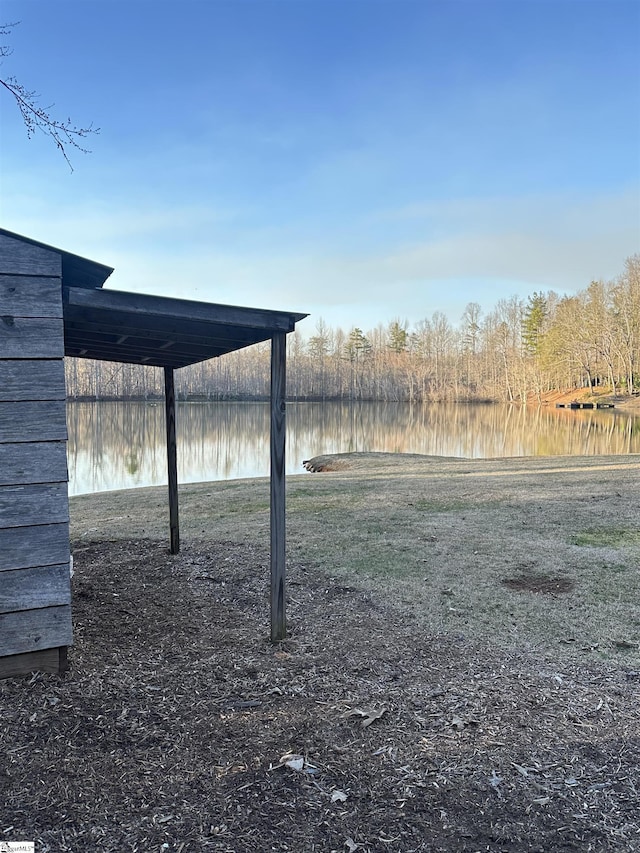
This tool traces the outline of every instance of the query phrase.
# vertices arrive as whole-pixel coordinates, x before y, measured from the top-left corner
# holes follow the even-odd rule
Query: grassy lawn
[[[640,470],[636,457],[539,458],[471,461],[382,454],[348,456],[340,471],[298,475],[288,478],[288,552],[291,565],[309,564],[325,570],[337,583],[351,583],[372,591],[424,625],[425,631],[488,639],[506,647],[516,645],[539,649],[559,656],[574,655],[629,663],[640,658],[640,514],[638,485]],[[268,483],[267,479],[184,485],[180,488],[182,541],[210,539],[269,546]],[[95,539],[167,536],[165,489],[155,488],[72,498],[72,537]]]

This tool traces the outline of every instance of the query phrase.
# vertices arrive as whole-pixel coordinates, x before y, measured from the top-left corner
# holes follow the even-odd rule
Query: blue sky
[[[499,299],[550,289],[565,293],[586,287],[591,279],[614,277],[640,245],[640,0],[206,0],[3,0],[2,23],[21,22],[7,40],[14,52],[0,67],[0,77],[15,76],[58,116],[101,128],[89,141],[90,156],[71,151],[73,174],[48,138],[28,139],[12,98],[0,91],[0,222],[7,228],[115,267],[109,287],[210,301],[310,312],[301,329],[311,334],[319,317],[334,326],[371,328],[399,317],[413,323],[442,310],[456,324],[468,302],[477,301],[487,313]]]

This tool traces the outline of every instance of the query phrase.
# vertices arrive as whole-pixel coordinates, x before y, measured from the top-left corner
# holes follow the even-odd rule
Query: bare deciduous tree
[[[412,325],[399,319],[365,332],[355,326],[349,333],[328,327],[321,319],[308,341],[298,333],[289,340],[289,396],[301,400],[362,400],[423,402],[496,400],[522,403],[551,391],[568,392],[583,388],[616,394],[620,389],[637,394],[640,382],[640,255],[628,258],[623,274],[613,281],[598,281],[572,296],[534,293],[526,304],[518,295],[501,301],[482,321],[480,305],[469,303],[456,329],[440,310]],[[269,344],[262,344],[180,370],[180,398],[216,400],[268,399]],[[163,395],[161,383],[151,374],[152,368],[119,366],[114,370],[95,362],[80,366],[73,363],[68,367],[68,393],[77,398],[148,398]]]

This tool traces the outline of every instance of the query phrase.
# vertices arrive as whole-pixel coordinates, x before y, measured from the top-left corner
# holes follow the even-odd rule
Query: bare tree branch
[[[43,107],[38,104],[39,95],[34,91],[30,91],[13,76],[0,79],[0,83],[4,89],[12,95],[20,111],[29,140],[39,131],[52,138],[56,146],[73,172],[73,167],[69,158],[67,148],[72,147],[83,153],[90,153],[90,150],[82,145],[81,141],[90,135],[100,133],[99,128],[94,128],[92,123],[86,127],[79,127],[73,123],[70,118],[63,120],[55,119],[50,111],[54,105]],[[17,23],[0,25],[0,36],[9,35]],[[0,46],[0,59],[6,58],[12,54],[12,50],[8,45]]]

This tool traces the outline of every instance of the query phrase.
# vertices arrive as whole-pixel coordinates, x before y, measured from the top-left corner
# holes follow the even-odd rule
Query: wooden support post
[[[165,393],[166,430],[167,438],[168,489],[169,501],[170,531],[170,554],[178,554],[180,549],[179,528],[178,493],[176,435],[176,426],[175,413],[176,409],[174,379],[174,368],[164,367]]]
[[[270,532],[271,546],[270,559],[271,581],[271,642],[277,642],[286,638],[286,607],[285,603],[286,589],[285,524],[285,456],[286,434],[286,333],[273,334],[271,348],[271,409],[270,432]]]

